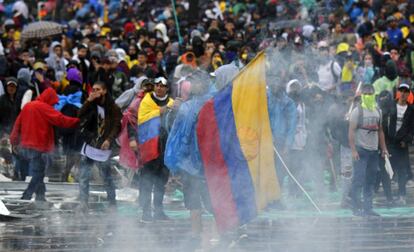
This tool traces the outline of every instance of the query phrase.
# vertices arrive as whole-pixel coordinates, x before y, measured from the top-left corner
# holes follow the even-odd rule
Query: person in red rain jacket
[[[54,126],[64,128],[75,128],[78,124],[80,119],[65,116],[54,108],[53,106],[58,103],[58,97],[55,91],[51,88],[47,88],[36,100],[29,103],[25,106],[17,118],[10,136],[10,140],[13,147],[13,151],[28,161],[30,168],[32,178],[27,188],[23,194],[22,199],[31,200],[33,193],[36,193],[36,201],[45,201],[45,185],[43,181],[45,175],[45,171],[47,154],[54,150]]]

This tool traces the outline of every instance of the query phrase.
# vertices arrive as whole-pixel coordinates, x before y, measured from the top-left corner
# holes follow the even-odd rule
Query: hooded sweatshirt
[[[158,23],[155,27],[155,31],[157,38],[162,39],[164,43],[168,43],[169,42],[169,38],[167,34],[167,26],[163,23]]]
[[[54,69],[55,70],[55,74],[56,80],[61,81],[63,77],[66,72],[66,68],[67,60],[63,57],[59,58],[54,52],[54,48],[61,45],[58,41],[53,41],[49,49],[49,57],[45,59],[46,62],[49,67]]]
[[[399,82],[399,77],[398,77],[396,64],[391,60],[388,60],[385,67],[385,72],[384,76],[376,80],[373,84],[375,90],[375,94],[378,95],[383,91],[386,90],[390,92],[393,92],[394,87],[396,87]]]
[[[136,95],[140,91],[141,87],[141,83],[146,79],[149,79],[145,76],[143,76],[138,78],[133,82],[135,83],[133,87],[123,92],[115,101],[115,102],[121,109],[123,111],[129,106],[134,99]]]
[[[29,69],[27,68],[23,68],[18,71],[17,77],[19,82],[19,88],[20,92],[19,97],[21,97],[21,109],[29,102],[33,100],[38,96],[40,95],[40,93],[38,85],[36,82],[31,82],[31,74]]]
[[[32,149],[41,152],[50,152],[54,150],[54,131],[53,127],[72,128],[76,127],[80,119],[65,116],[61,113],[52,107],[58,102],[58,97],[55,91],[51,88],[47,88],[36,100],[27,104],[20,113],[16,121],[11,134],[10,139],[12,145],[18,145],[23,148]]]

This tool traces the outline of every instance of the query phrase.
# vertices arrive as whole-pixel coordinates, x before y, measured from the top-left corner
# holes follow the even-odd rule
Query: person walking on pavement
[[[45,201],[45,193],[46,189],[43,181],[45,174],[47,155],[54,150],[55,144],[55,136],[53,127],[70,128],[75,128],[79,122],[79,118],[68,117],[53,108],[54,105],[58,103],[58,97],[54,89],[48,87],[36,100],[28,103],[23,109],[17,118],[12,131],[10,138],[14,153],[17,153],[29,161],[31,168],[32,178],[27,188],[23,193],[22,200],[31,200],[33,193],[36,193],[35,201]]]
[[[81,153],[83,156],[80,163],[80,176],[79,180],[80,190],[80,210],[84,212],[88,212],[89,188],[89,184],[91,169],[94,164],[98,167],[101,175],[103,179],[106,192],[110,207],[116,206],[116,202],[115,185],[111,173],[110,159],[111,154],[110,150],[114,147],[116,138],[117,138],[121,128],[121,124],[122,114],[120,109],[114,102],[108,91],[106,84],[98,81],[93,84],[91,93],[79,111],[80,125],[80,132],[85,141]],[[96,154],[91,154],[92,151]]]

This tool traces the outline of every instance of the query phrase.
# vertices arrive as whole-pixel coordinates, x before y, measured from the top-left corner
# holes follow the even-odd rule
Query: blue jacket
[[[192,175],[199,176],[203,176],[203,168],[200,154],[198,149],[196,129],[196,125],[199,112],[205,103],[211,96],[209,94],[201,97],[197,96],[192,98],[181,105],[178,111],[170,132],[168,138],[164,155],[164,163],[173,174],[181,170],[185,171]]]
[[[399,46],[403,38],[403,35],[400,29],[399,28],[393,29],[389,28],[387,31],[388,37],[389,42],[393,45],[395,46]]]
[[[284,92],[279,93],[277,98],[272,92],[268,91],[268,107],[270,124],[273,136],[273,140],[278,146],[290,148],[293,143],[296,129],[297,119],[297,114],[296,105],[294,101]]]

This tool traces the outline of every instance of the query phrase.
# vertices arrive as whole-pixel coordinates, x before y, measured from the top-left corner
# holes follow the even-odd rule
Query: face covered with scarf
[[[365,85],[362,87],[361,102],[361,106],[364,108],[372,111],[376,109],[377,104],[375,99],[374,88],[370,85]]]

